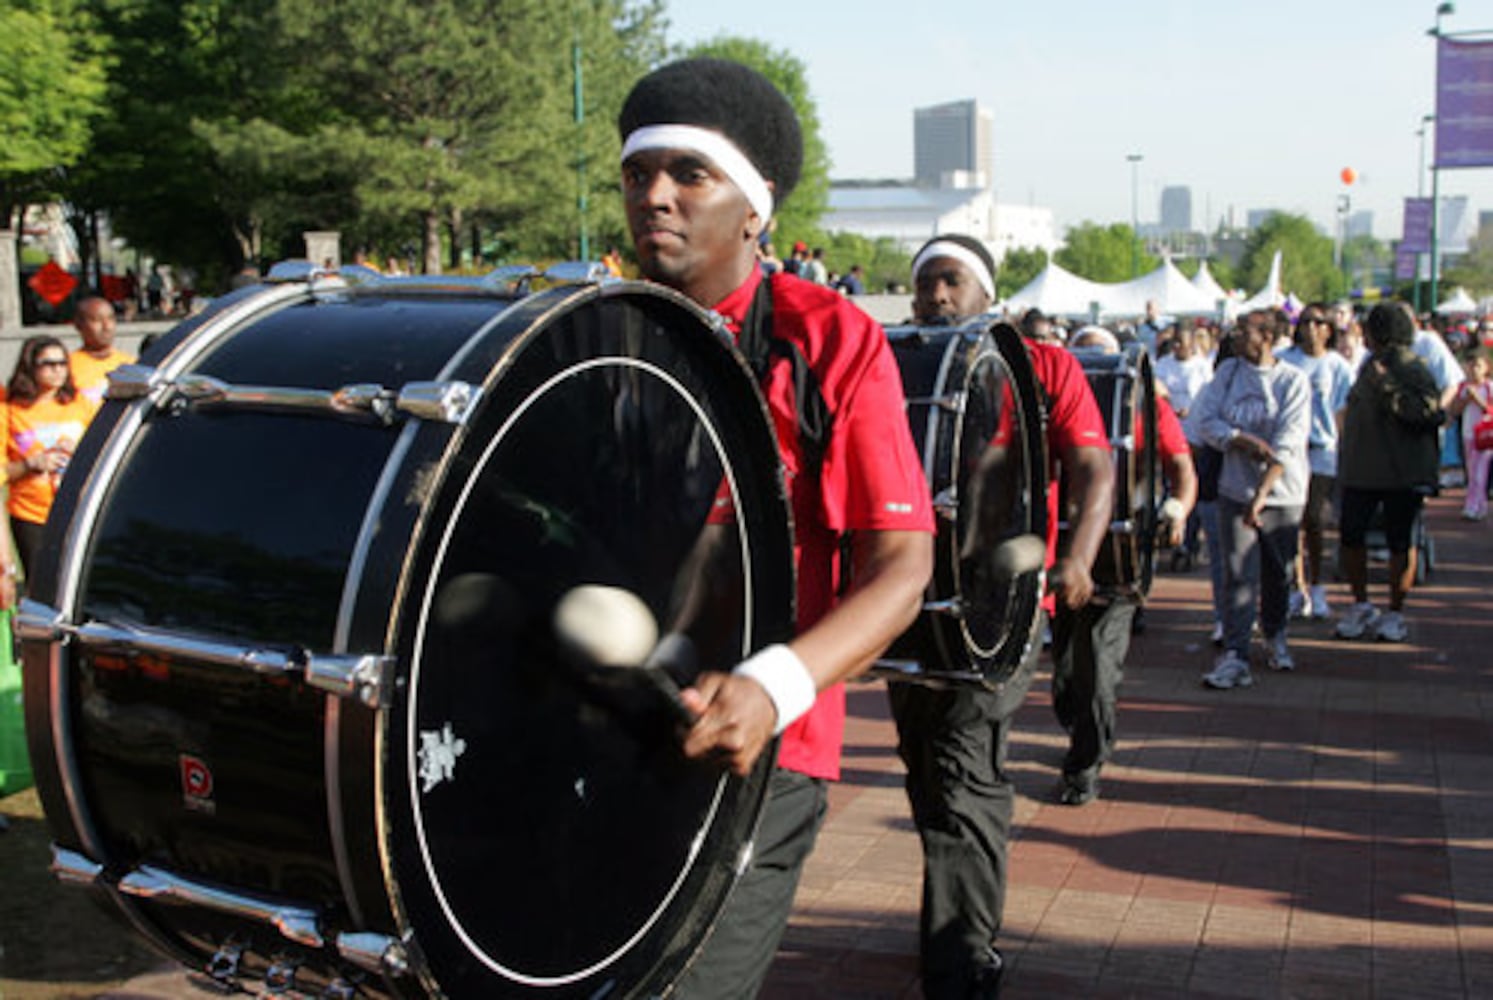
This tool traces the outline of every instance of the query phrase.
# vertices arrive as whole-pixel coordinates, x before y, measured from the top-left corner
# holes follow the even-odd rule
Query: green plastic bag
[[[25,790],[33,785],[33,776],[27,751],[22,698],[22,677],[20,667],[14,657],[14,645],[12,629],[12,610],[0,611],[0,798]]]

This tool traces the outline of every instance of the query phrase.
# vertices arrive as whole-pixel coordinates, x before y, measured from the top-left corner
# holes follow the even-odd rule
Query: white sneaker
[[[1402,642],[1407,638],[1408,630],[1401,612],[1391,610],[1383,614],[1378,621],[1376,635],[1379,640],[1395,642]]]
[[[1211,643],[1216,646],[1221,647],[1224,640],[1224,624],[1220,621],[1215,621],[1210,636]]]
[[[1315,584],[1310,586],[1310,602],[1311,606],[1310,617],[1319,620],[1324,620],[1331,617],[1331,611],[1326,586],[1321,584]]]
[[[1353,605],[1345,616],[1339,619],[1334,630],[1338,638],[1355,639],[1362,637],[1380,619],[1380,613],[1371,603],[1361,602]]]
[[[1312,610],[1312,605],[1307,596],[1303,591],[1292,589],[1288,601],[1288,618],[1305,618],[1310,617]]]
[[[1218,658],[1213,669],[1202,677],[1203,684],[1209,687],[1219,689],[1230,689],[1236,687],[1249,687],[1252,683],[1252,676],[1247,661],[1230,649]]]
[[[1286,633],[1283,631],[1267,639],[1265,646],[1267,663],[1271,669],[1281,671],[1292,671],[1295,667],[1294,659],[1288,646]]]

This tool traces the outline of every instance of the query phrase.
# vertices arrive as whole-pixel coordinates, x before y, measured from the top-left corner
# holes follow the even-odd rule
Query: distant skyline
[[[1084,221],[1128,222],[1132,216],[1130,154],[1139,154],[1137,211],[1142,224],[1158,222],[1160,191],[1169,185],[1190,187],[1194,226],[1210,230],[1230,215],[1241,226],[1250,210],[1273,209],[1304,214],[1331,233],[1340,194],[1349,196],[1351,212],[1372,211],[1376,237],[1387,240],[1400,234],[1403,197],[1417,194],[1420,118],[1434,110],[1435,44],[1425,33],[1435,22],[1436,2],[1394,0],[1263,0],[1251,5],[1200,3],[1193,0],[1072,0],[1065,4],[1012,3],[1007,0],[945,0],[920,21],[904,5],[872,0],[856,5],[760,0],[734,8],[703,0],[666,0],[670,42],[684,46],[725,34],[759,39],[804,61],[836,179],[912,178],[914,108],[972,98],[994,113],[995,187],[999,201],[1053,208],[1060,231]],[[1442,195],[1468,195],[1476,209],[1493,211],[1493,169],[1442,171]],[[1493,31],[1493,0],[1461,0],[1441,24],[1445,32]],[[1351,186],[1338,177],[1345,166],[1359,175]],[[1427,130],[1424,155],[1429,165],[1435,140]]]

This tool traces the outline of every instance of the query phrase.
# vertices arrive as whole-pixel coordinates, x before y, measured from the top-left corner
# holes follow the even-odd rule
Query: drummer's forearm
[[[1106,449],[1087,447],[1070,448],[1062,457],[1064,473],[1068,480],[1068,494],[1075,508],[1066,557],[1085,567],[1091,567],[1105,536],[1109,531],[1113,505],[1114,473],[1110,454]]]
[[[857,532],[852,539],[855,584],[835,608],[789,643],[813,678],[818,691],[864,672],[917,617],[933,567],[933,535],[921,531]]]

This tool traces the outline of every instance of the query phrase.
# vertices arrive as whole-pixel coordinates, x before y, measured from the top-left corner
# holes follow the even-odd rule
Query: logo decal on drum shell
[[[418,752],[419,764],[418,776],[422,779],[422,794],[427,793],[444,781],[454,781],[455,762],[466,750],[466,740],[455,737],[452,725],[448,722],[443,724],[441,731],[425,730],[420,731],[421,745]]]
[[[216,804],[213,798],[214,790],[214,780],[212,772],[207,763],[200,758],[189,754],[179,754],[180,777],[185,808],[211,814],[216,812]]]

